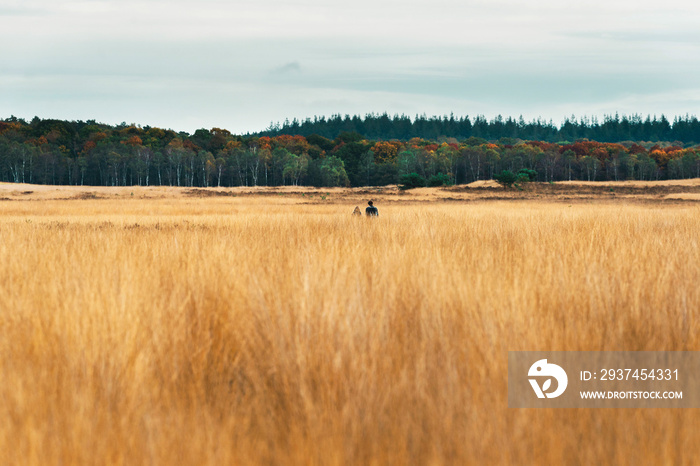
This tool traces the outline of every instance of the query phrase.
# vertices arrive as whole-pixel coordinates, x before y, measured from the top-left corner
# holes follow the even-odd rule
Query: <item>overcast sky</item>
[[[438,115],[466,115],[543,117],[559,123],[569,115],[633,114],[700,115],[700,1],[541,0],[439,0],[423,1],[367,0],[242,1],[124,0],[116,1],[0,0],[0,119],[13,115],[25,118],[95,119],[112,125],[124,121],[191,132],[199,128],[224,127],[235,133],[262,130],[272,121],[336,114],[396,113]]]

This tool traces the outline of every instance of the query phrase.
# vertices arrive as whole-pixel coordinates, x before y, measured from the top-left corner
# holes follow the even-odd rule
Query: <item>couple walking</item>
[[[369,201],[368,202],[368,206],[365,210],[366,217],[367,216],[377,216],[379,215],[378,210],[374,205],[373,207],[373,201],[371,200]],[[359,206],[356,206],[355,210],[353,211],[353,215],[361,215],[361,212]]]

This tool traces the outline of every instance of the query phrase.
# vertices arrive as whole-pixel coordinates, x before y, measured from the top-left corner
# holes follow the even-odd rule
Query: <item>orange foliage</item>
[[[669,153],[663,150],[658,149],[652,151],[649,156],[656,161],[658,168],[665,169],[668,162],[672,157]]]
[[[107,138],[107,134],[104,132],[95,132],[90,135],[90,140],[96,142],[98,142],[102,140]]]
[[[678,149],[677,150],[669,151],[667,152],[671,160],[672,159],[678,159],[683,157],[691,152],[691,151],[688,150]]]
[[[19,130],[21,127],[21,125],[17,123],[12,123],[4,122],[0,121],[0,134],[4,133],[5,131],[12,130]]]
[[[133,136],[126,141],[122,141],[122,144],[128,145],[133,147],[142,145],[142,139],[138,136]]]
[[[168,147],[175,149],[176,148],[181,148],[183,147],[183,143],[181,139],[179,138],[174,138],[169,142]]]
[[[225,147],[225,150],[228,151],[232,151],[238,148],[242,145],[240,141],[236,140],[230,140],[232,141],[228,141]]]
[[[140,128],[137,127],[133,125],[131,125],[119,131],[121,135],[133,135],[142,134],[144,131]]]
[[[386,141],[380,141],[375,144],[371,149],[374,154],[375,161],[381,163],[389,163],[395,161],[402,143],[395,141],[390,142]]]
[[[423,146],[427,143],[421,138],[415,137],[413,138],[412,138],[408,141],[407,145],[412,148],[418,148]]]
[[[303,153],[307,153],[310,147],[310,145],[305,137],[298,135],[294,136],[290,135],[280,135],[272,138],[272,142],[275,147],[282,147],[286,149],[291,153],[299,155]]]
[[[48,144],[48,140],[43,136],[40,137],[36,139],[31,139],[27,140],[27,143],[37,146],[37,147],[42,146]]]
[[[270,137],[265,136],[258,138],[258,145],[260,149],[267,150],[271,150],[272,146],[272,141]]]

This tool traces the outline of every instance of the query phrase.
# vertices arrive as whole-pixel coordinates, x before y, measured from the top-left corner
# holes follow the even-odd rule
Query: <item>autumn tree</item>
[[[379,141],[372,146],[371,150],[376,163],[393,163],[395,162],[402,144],[398,141]]]

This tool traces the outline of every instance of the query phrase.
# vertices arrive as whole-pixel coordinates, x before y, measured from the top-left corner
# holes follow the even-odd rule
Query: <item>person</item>
[[[361,216],[361,211],[359,207],[360,206],[356,206],[352,214],[352,215],[357,216]]]
[[[369,216],[377,216],[379,215],[378,210],[377,208],[373,206],[373,201],[371,200],[369,201],[368,202],[368,206],[366,209],[366,215]]]

